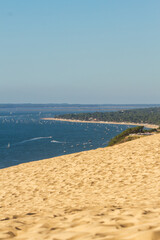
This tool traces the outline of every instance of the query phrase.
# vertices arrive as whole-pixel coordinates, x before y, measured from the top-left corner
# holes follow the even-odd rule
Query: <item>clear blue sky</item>
[[[65,103],[124,103],[128,104],[133,103],[160,103],[160,0],[29,0],[25,1],[19,0],[0,0],[0,103]]]

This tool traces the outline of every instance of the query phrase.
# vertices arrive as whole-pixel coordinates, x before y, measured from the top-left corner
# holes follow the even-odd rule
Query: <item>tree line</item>
[[[127,110],[122,110],[114,112],[104,112],[84,113],[72,113],[60,115],[56,115],[55,118],[70,119],[74,120],[91,121],[100,121],[119,122],[127,122],[140,123],[144,124],[146,123],[160,125],[160,107],[156,107],[152,108],[137,109]]]

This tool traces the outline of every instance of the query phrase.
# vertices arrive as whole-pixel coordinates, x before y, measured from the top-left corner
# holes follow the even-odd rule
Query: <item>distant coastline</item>
[[[41,118],[44,120],[60,121],[69,122],[85,123],[93,123],[108,124],[124,125],[131,125],[140,126],[144,126],[148,128],[153,128],[158,129],[159,127],[159,125],[150,124],[146,123],[141,123],[125,122],[117,122],[101,121],[95,121],[91,120],[93,121],[76,120],[70,119],[54,118]]]

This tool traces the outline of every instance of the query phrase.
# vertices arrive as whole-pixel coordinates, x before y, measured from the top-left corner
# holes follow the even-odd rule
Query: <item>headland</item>
[[[126,122],[116,122],[102,121],[90,120],[92,121],[78,120],[69,119],[57,118],[41,118],[44,120],[60,121],[68,122],[83,123],[94,123],[107,124],[126,125],[130,125],[134,126],[132,125],[139,126],[144,126],[148,128],[153,128],[158,129],[159,127],[159,125],[152,124],[146,123],[142,123]]]

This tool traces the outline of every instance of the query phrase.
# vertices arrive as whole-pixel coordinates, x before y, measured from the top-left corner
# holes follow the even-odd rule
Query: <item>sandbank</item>
[[[160,234],[160,134],[156,134],[114,146],[88,151],[27,163],[12,167],[0,170],[0,239],[39,240],[47,239],[50,240],[89,240],[93,239],[102,240],[160,240]]]
[[[106,124],[127,125],[143,126],[148,127],[146,128],[151,128],[158,129],[159,127],[159,125],[150,124],[146,123],[141,123],[125,122],[117,122],[101,121],[92,121],[94,120],[90,121],[75,120],[69,119],[53,118],[41,118],[44,120],[60,121],[68,122],[83,123],[95,123]]]

